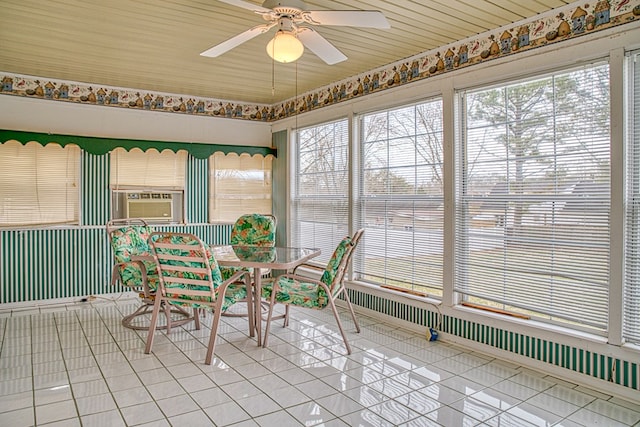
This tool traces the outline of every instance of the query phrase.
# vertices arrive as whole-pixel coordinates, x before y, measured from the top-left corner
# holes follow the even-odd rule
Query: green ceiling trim
[[[116,148],[121,147],[128,151],[134,148],[138,148],[144,151],[152,148],[161,151],[168,149],[173,151],[186,150],[195,158],[206,159],[216,152],[256,155],[266,156],[271,155],[276,156],[277,152],[275,148],[238,145],[229,145],[197,143],[126,139],[91,137],[81,136],[6,130],[0,129],[0,144],[10,140],[15,140],[23,144],[33,141],[37,142],[44,146],[50,143],[54,143],[64,146],[68,144],[75,144],[85,151],[97,155],[105,154]]]

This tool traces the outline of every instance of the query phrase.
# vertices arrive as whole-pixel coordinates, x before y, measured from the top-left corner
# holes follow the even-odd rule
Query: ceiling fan
[[[329,65],[335,64],[348,59],[345,55],[311,27],[308,25],[351,26],[387,29],[391,26],[381,11],[339,10],[307,10],[307,5],[299,0],[266,0],[259,6],[243,0],[219,0],[221,2],[247,9],[262,16],[269,23],[256,26],[221,43],[199,54],[208,57],[216,57],[268,31],[274,27],[278,28],[276,35],[267,47],[267,51],[272,58],[281,62],[292,62],[299,58],[306,47]],[[275,50],[282,43],[290,43],[291,56],[277,57]]]

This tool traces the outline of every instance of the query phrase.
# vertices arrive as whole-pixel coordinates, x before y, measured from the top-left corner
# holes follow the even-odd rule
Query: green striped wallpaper
[[[185,197],[187,204],[186,209],[187,215],[185,219],[187,223],[208,223],[208,198],[209,190],[208,159],[199,159],[190,155],[186,173],[186,180]]]
[[[439,331],[473,341],[516,354],[563,368],[582,374],[636,390],[640,390],[640,360],[623,360],[583,349],[503,329],[444,315]],[[438,327],[439,316],[437,312],[407,304],[352,289],[349,289],[349,297],[352,303],[374,311],[425,327]]]
[[[69,229],[26,230],[9,230],[0,232],[0,253],[2,264],[0,275],[1,303],[30,301],[81,296],[91,294],[111,292],[108,287],[112,259],[104,228],[75,228]]]
[[[109,181],[110,177],[110,155],[95,155],[82,150],[82,183],[81,194],[89,197],[81,197],[81,224],[86,225],[100,225],[106,224],[110,217],[111,205]]]
[[[86,296],[121,291],[110,287],[111,273],[113,257],[104,226],[33,230],[0,230],[0,304]],[[206,242],[213,244],[227,244],[232,225],[220,224],[203,224],[154,227],[158,230],[189,232],[199,236]]]

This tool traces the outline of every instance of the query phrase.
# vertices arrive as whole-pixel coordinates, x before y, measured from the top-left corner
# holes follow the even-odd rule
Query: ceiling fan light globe
[[[304,46],[293,34],[282,31],[278,31],[273,38],[267,45],[266,49],[269,56],[276,61],[286,63],[294,62],[301,57],[304,51]]]

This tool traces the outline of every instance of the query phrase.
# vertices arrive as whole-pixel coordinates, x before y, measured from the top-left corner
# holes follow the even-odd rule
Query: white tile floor
[[[98,300],[94,302],[18,311],[0,310],[0,426],[224,426],[466,426],[640,426],[640,406],[611,396],[441,342],[428,342],[423,336],[379,323],[376,319],[359,315],[363,333],[357,334],[344,315],[354,353],[347,357],[329,311],[294,310],[289,329],[275,323],[268,349],[260,348],[247,335],[246,319],[224,317],[213,365],[203,365],[209,328],[196,331],[191,323],[172,331],[169,337],[158,331],[151,356],[143,354],[145,334],[121,327],[122,313],[132,312],[137,302]],[[210,314],[204,324],[210,324]]]

